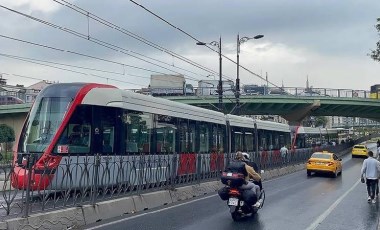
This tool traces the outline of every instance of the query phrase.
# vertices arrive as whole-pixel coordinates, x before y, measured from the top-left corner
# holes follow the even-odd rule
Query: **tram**
[[[295,138],[293,139],[292,148],[307,148],[327,145],[329,143],[336,142],[334,143],[339,143],[338,138],[338,130],[336,129],[332,129],[316,127],[315,127],[292,126],[291,129],[294,134]]]
[[[28,115],[19,138],[14,156],[15,165],[12,186],[19,189],[26,189],[28,176],[33,179],[29,187],[33,190],[49,189],[58,187],[64,189],[68,186],[72,188],[84,186],[82,176],[76,176],[74,166],[70,163],[73,157],[84,166],[80,170],[86,170],[87,179],[86,186],[91,186],[94,171],[85,168],[88,162],[94,162],[95,156],[100,156],[100,170],[116,171],[122,168],[134,167],[133,172],[146,170],[138,167],[145,167],[132,164],[122,167],[116,162],[126,162],[133,158],[133,162],[149,157],[150,170],[160,170],[159,156],[166,156],[169,163],[178,158],[176,165],[169,165],[178,176],[193,174],[198,170],[206,170],[215,172],[223,167],[228,153],[240,150],[250,152],[261,150],[279,150],[281,146],[290,144],[290,130],[288,125],[256,120],[249,118],[232,115],[226,115],[222,113],[167,100],[123,90],[109,85],[86,83],[61,83],[47,86],[38,95]],[[195,156],[209,155],[209,167],[200,169]],[[108,184],[116,184],[120,180],[120,176],[109,177]],[[155,180],[166,180],[163,176]],[[32,153],[35,157],[29,160]],[[116,163],[109,166],[110,161]]]

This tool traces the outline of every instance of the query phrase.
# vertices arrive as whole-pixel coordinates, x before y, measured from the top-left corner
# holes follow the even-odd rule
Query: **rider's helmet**
[[[250,157],[248,153],[244,152],[242,152],[242,154],[244,158],[243,160],[245,161],[249,161],[250,159]]]
[[[245,159],[241,151],[238,151],[235,156],[235,159],[240,161],[244,161]]]

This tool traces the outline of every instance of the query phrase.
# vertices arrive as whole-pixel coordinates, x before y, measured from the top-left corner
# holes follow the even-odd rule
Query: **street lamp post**
[[[218,48],[219,60],[219,77],[218,90],[217,88],[219,100],[218,105],[219,111],[223,111],[223,94],[222,69],[222,63],[221,44],[221,38],[220,36],[219,42],[215,41],[213,41],[210,43],[198,42],[195,44],[200,45],[210,45],[214,46]]]
[[[240,64],[239,66],[239,61],[240,45],[245,42],[252,39],[259,39],[265,36],[263,35],[257,35],[251,38],[249,37],[245,37],[239,38],[239,33],[237,36],[237,71],[236,86],[236,90],[235,94],[236,100],[236,114],[239,115],[240,113],[240,83],[239,74],[239,70]]]

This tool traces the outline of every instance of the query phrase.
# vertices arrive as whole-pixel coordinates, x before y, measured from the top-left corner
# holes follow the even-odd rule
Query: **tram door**
[[[93,151],[94,149],[95,153],[110,154],[115,153],[116,141],[116,125],[119,109],[110,107],[99,107],[95,106],[93,110],[94,134]]]

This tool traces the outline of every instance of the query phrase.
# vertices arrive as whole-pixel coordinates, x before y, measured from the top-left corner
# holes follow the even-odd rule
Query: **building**
[[[7,79],[4,79],[0,74],[0,103],[3,104],[13,104],[26,103],[30,103],[34,102],[35,99],[40,91],[48,85],[52,84],[57,82],[54,82],[43,80],[37,83],[27,87],[26,86],[17,84],[16,86],[8,85],[7,84]]]
[[[40,91],[48,85],[53,84],[58,82],[46,81],[48,80],[43,80],[39,82],[25,88],[26,89],[25,96],[25,103],[30,103],[34,102],[35,99]]]

